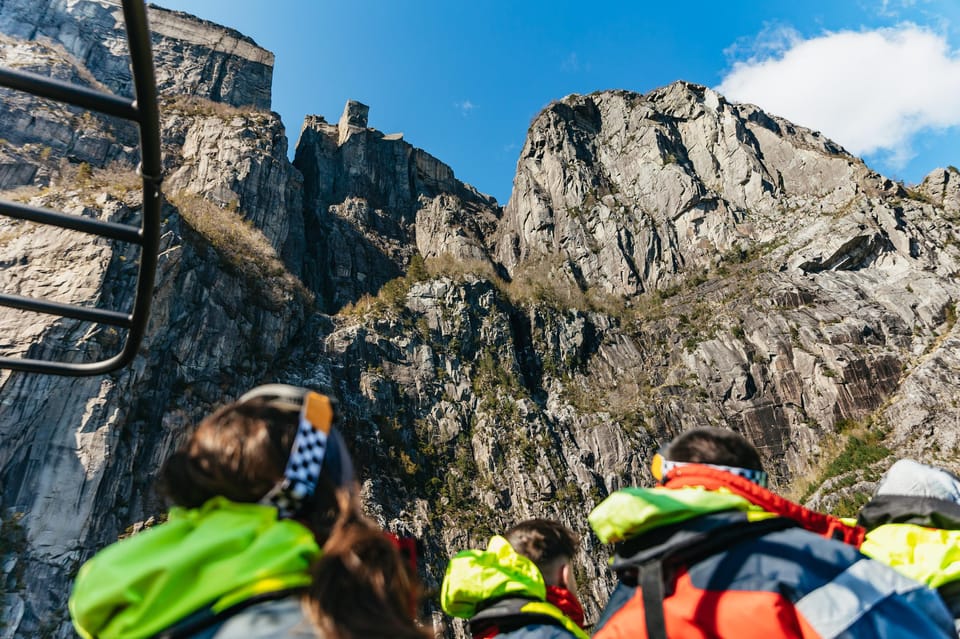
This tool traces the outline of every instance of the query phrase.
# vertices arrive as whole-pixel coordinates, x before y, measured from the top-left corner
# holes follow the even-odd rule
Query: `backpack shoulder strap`
[[[638,577],[638,584],[641,589],[641,594],[644,606],[645,621],[648,639],[667,639],[665,615],[663,605],[665,594],[662,563],[659,559],[647,562],[640,567]]]

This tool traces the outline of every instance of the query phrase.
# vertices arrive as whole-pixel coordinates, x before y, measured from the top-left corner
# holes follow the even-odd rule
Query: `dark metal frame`
[[[137,353],[145,332],[153,290],[159,241],[162,173],[157,96],[150,35],[144,0],[122,0],[136,97],[132,100],[31,73],[0,67],[0,85],[5,87],[132,121],[139,125],[141,160],[139,170],[143,185],[143,209],[140,227],[101,221],[41,208],[0,200],[0,215],[83,232],[141,246],[141,252],[135,300],[131,313],[67,304],[0,293],[0,305],[28,311],[120,327],[127,330],[127,337],[120,352],[109,359],[94,362],[78,363],[20,358],[0,357],[0,368],[32,372],[79,376],[104,374],[129,364]]]

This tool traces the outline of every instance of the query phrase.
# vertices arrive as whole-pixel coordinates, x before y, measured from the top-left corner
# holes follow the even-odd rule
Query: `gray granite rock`
[[[303,124],[293,164],[304,174],[304,214],[307,244],[311,247],[305,265],[305,282],[319,294],[323,311],[333,312],[367,294],[374,294],[388,281],[403,273],[415,252],[427,258],[445,254],[491,262],[484,242],[500,215],[496,201],[456,179],[452,169],[424,151],[414,147],[398,135],[387,135],[367,126],[369,107],[349,100],[337,125],[328,124],[322,116],[308,116]]]
[[[259,47],[249,38],[233,30],[180,12],[149,6],[148,19],[152,34],[158,88],[161,94],[197,96],[237,106],[251,106],[262,109],[270,109],[273,54]],[[20,39],[56,43],[87,69],[109,90],[122,95],[133,95],[132,83],[120,0],[1,0],[0,5],[0,33]]]
[[[952,166],[947,169],[937,169],[931,172],[917,187],[917,193],[931,199],[935,203],[943,207],[946,211],[955,215],[960,214],[960,171]]]
[[[255,109],[241,109],[195,97],[162,99],[162,131],[168,204],[164,206],[161,251],[150,326],[138,360],[119,374],[81,380],[0,372],[0,480],[4,529],[22,534],[22,548],[3,561],[4,604],[5,636],[73,636],[65,614],[70,575],[99,547],[162,508],[151,488],[156,470],[192,423],[209,408],[257,383],[303,327],[312,296],[295,277],[303,261],[302,178],[286,158],[287,140],[278,116]],[[5,94],[2,107],[10,117],[0,127],[9,138],[0,149],[3,188],[21,187],[2,195],[73,214],[132,224],[139,222],[139,181],[133,169],[134,149],[118,144],[109,123],[67,108],[40,109],[28,96]],[[25,296],[126,311],[131,306],[138,256],[134,247],[12,220],[0,217],[0,290]],[[93,361],[117,353],[122,335],[114,329],[0,308],[0,348],[4,355],[72,361]],[[73,82],[90,83],[92,76],[58,46],[4,39],[5,60],[58,73]]]

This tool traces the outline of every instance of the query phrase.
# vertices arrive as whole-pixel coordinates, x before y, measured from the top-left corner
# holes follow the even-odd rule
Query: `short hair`
[[[569,528],[558,522],[545,519],[536,518],[520,522],[507,531],[504,536],[516,552],[532,560],[545,575],[558,559],[572,559],[575,555],[579,545],[579,538]]]
[[[734,431],[718,428],[699,428],[684,432],[673,440],[664,451],[664,458],[670,461],[693,463],[715,464],[761,471],[763,467],[758,451],[749,441]]]

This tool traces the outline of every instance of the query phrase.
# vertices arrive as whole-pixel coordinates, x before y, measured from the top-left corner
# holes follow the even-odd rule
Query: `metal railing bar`
[[[115,369],[124,366],[136,357],[145,334],[148,322],[157,267],[160,236],[160,211],[162,199],[160,188],[162,176],[159,110],[150,31],[145,3],[140,0],[123,0],[123,9],[133,76],[136,103],[139,113],[139,136],[141,151],[140,173],[143,180],[142,247],[135,298],[131,317],[135,319],[131,324],[122,350],[112,363]]]
[[[133,320],[132,316],[128,314],[105,309],[92,308],[14,295],[0,293],[0,306],[8,307],[28,311],[47,314],[84,321],[107,324],[124,328],[130,328]]]
[[[123,9],[132,68],[135,100],[134,105],[138,113],[137,121],[140,125],[141,163],[140,171],[145,181],[152,181],[159,190],[162,174],[159,111],[154,63],[151,45],[152,41],[145,3],[141,0],[123,0]],[[146,207],[147,193],[144,197]]]
[[[137,227],[68,214],[48,209],[8,201],[0,200],[0,214],[9,217],[82,232],[139,245],[143,243],[142,230]]]
[[[3,86],[60,102],[96,111],[128,120],[139,121],[140,113],[134,101],[111,94],[73,84],[30,72],[0,66],[0,86]]]
[[[0,368],[33,373],[58,375],[79,376],[86,376],[103,374],[111,372],[123,366],[122,357],[118,355],[109,359],[91,363],[78,363],[22,358],[0,357]]]

